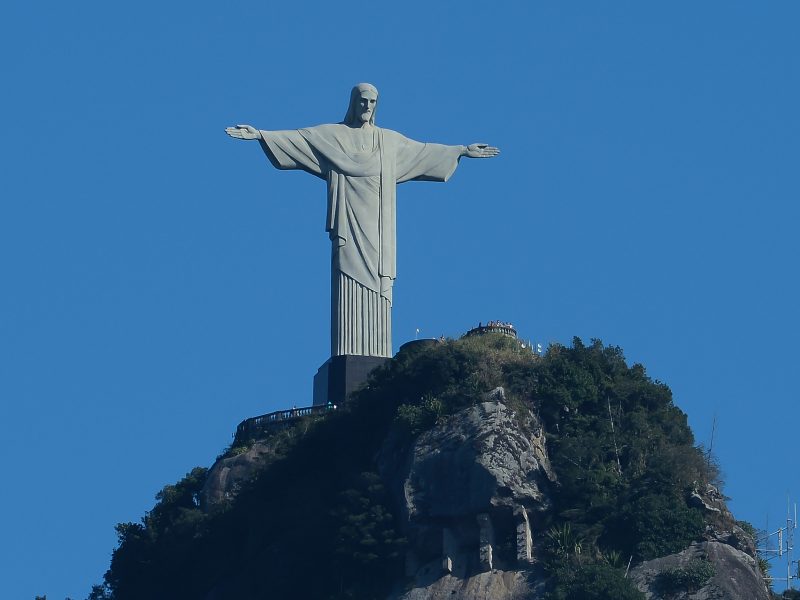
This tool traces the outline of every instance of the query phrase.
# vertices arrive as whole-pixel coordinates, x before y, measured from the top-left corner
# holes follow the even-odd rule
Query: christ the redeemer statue
[[[374,123],[378,92],[374,85],[362,83],[352,89],[349,107],[343,122],[296,130],[264,131],[245,124],[227,128],[228,136],[245,140],[258,140],[271,163],[278,169],[301,169],[327,181],[328,205],[326,227],[332,242],[331,356],[349,355],[383,357],[392,357],[391,328],[392,287],[396,276],[396,184],[412,180],[445,181],[453,174],[461,157],[488,158],[499,154],[498,148],[478,143],[467,146],[453,146],[413,141],[394,131],[376,127]]]

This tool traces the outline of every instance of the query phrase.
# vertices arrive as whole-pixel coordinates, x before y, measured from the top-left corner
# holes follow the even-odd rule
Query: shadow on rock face
[[[504,390],[499,387],[486,396],[484,401],[452,415],[418,437],[410,446],[400,449],[387,442],[379,457],[380,471],[394,495],[394,500],[404,518],[409,547],[406,559],[407,574],[415,579],[415,589],[401,597],[407,600],[453,594],[459,598],[505,598],[529,588],[527,576],[515,570],[532,568],[535,561],[533,553],[533,525],[536,515],[550,508],[549,486],[554,480],[540,423],[534,413],[517,414],[507,405]]]

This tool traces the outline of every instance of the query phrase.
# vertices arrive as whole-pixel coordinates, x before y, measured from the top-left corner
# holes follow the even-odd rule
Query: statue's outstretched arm
[[[262,137],[259,130],[249,125],[243,124],[245,125],[237,125],[233,127],[227,127],[225,130],[230,137],[246,140],[258,140]]]
[[[500,150],[496,147],[490,146],[484,143],[474,143],[465,147],[465,149],[462,153],[462,155],[470,158],[490,158],[499,154]]]

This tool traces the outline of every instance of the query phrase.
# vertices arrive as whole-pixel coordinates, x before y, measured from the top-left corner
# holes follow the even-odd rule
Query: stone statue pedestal
[[[367,381],[369,373],[391,359],[384,357],[349,355],[331,356],[318,370],[313,382],[313,406],[319,406],[328,404],[341,405],[348,397],[354,391]]]

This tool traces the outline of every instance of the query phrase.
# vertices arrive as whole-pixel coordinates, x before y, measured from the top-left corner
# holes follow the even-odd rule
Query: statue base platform
[[[330,404],[339,405],[346,401],[350,394],[366,382],[371,371],[385,363],[391,359],[384,357],[347,355],[331,356],[318,370],[313,382],[313,406],[318,406]]]

